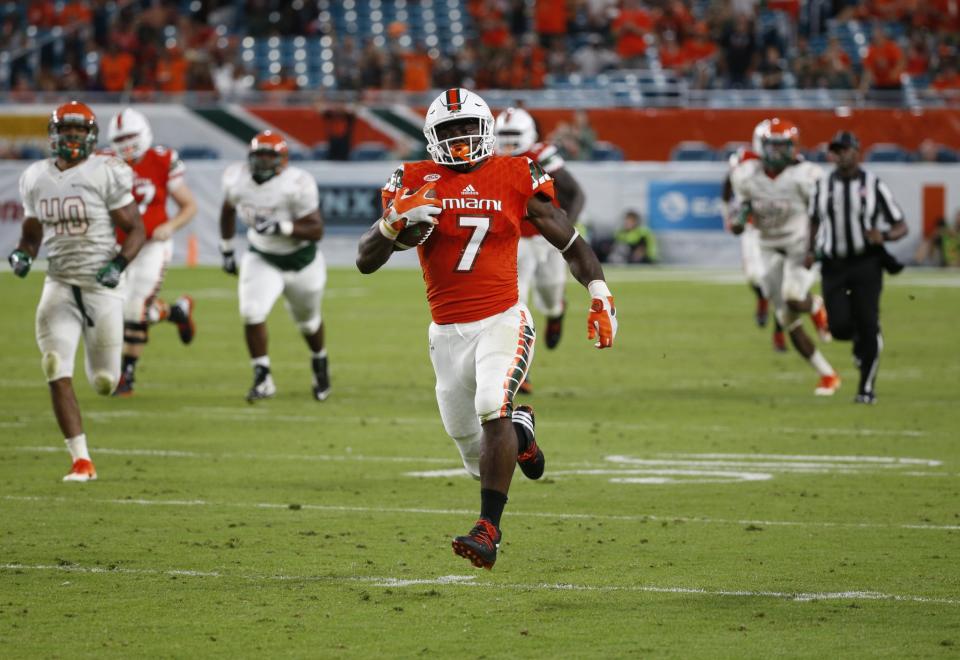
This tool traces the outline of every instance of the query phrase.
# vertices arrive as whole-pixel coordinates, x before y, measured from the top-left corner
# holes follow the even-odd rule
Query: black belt
[[[83,302],[81,290],[78,286],[71,285],[71,289],[73,294],[74,299],[84,320],[88,327],[94,327],[94,322],[87,312]]]

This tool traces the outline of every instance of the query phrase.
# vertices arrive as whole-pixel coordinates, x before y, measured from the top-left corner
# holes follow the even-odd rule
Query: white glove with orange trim
[[[618,326],[613,296],[604,280],[595,280],[589,283],[588,288],[592,300],[588,318],[588,339],[592,340],[596,339],[595,347],[600,349],[612,347]]]
[[[428,183],[412,193],[406,188],[397,191],[394,196],[392,205],[386,210],[379,224],[380,233],[394,241],[402,230],[415,224],[425,224],[436,225],[438,221],[433,217],[441,212],[442,208],[434,193],[432,197],[427,197],[435,188],[435,183]]]

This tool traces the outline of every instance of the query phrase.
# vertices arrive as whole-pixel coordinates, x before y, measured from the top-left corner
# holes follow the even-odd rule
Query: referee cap
[[[860,145],[859,141],[853,132],[842,130],[835,134],[829,144],[830,151],[834,151],[849,148],[860,149]]]

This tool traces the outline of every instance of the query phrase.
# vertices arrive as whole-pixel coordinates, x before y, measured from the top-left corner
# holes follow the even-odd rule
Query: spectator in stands
[[[384,51],[377,46],[372,39],[368,39],[365,43],[360,62],[360,76],[362,88],[367,89],[381,89],[383,86],[383,79],[386,57]]]
[[[938,91],[960,90],[960,74],[955,60],[947,60],[942,64],[940,72],[932,83],[932,88]]]
[[[854,87],[855,80],[851,66],[851,61],[849,56],[844,50],[836,37],[830,37],[827,46],[820,58],[820,65],[817,77],[817,87],[832,89],[850,89]]]
[[[767,90],[782,89],[784,86],[784,76],[786,72],[786,64],[776,46],[772,45],[768,45],[765,50],[763,59],[758,67],[758,71],[760,78],[760,87]]]
[[[677,41],[675,34],[671,31],[667,30],[659,34],[659,45],[658,52],[660,62],[663,68],[672,70],[681,75],[685,74],[688,68],[689,63],[687,59],[687,53],[682,49]]]
[[[720,44],[723,51],[722,66],[728,86],[734,88],[743,88],[748,86],[757,62],[757,43],[752,19],[747,15],[738,13],[724,32],[720,40]]]
[[[643,222],[641,215],[636,210],[629,210],[625,213],[621,228],[616,231],[613,238],[613,244],[607,260],[611,263],[650,264],[657,262],[658,258],[657,240],[653,232]]]
[[[929,69],[930,57],[930,49],[927,40],[927,33],[921,30],[914,30],[911,36],[906,55],[905,71],[914,79],[926,75]]]
[[[577,49],[572,56],[572,60],[579,73],[585,76],[591,77],[608,70],[615,69],[619,62],[617,55],[605,45],[603,38],[598,34],[589,34],[584,45]]]
[[[102,54],[100,60],[100,84],[105,91],[112,92],[119,92],[128,88],[131,83],[131,77],[135,64],[133,56],[126,52],[120,51],[115,43],[111,42],[108,46],[107,52]]]
[[[339,89],[351,91],[362,89],[361,61],[363,55],[357,48],[355,39],[351,36],[344,36],[334,51],[334,69],[337,74],[337,85]]]
[[[286,67],[282,67],[279,72],[260,82],[259,87],[262,91],[275,92],[285,92],[298,90],[299,86],[295,78]]]
[[[616,41],[616,51],[621,60],[622,65],[626,68],[641,68],[645,66],[646,36],[653,28],[653,20],[651,16],[638,0],[624,0],[622,8],[611,24],[611,29]]]
[[[568,12],[566,0],[535,0],[534,17],[534,30],[539,36],[542,44],[545,48],[554,49],[556,42],[565,43],[565,36],[567,32]]]
[[[791,69],[795,79],[796,87],[803,89],[817,87],[818,59],[810,47],[809,40],[803,36],[799,36],[793,56],[790,58],[791,64]]]
[[[661,35],[670,32],[674,34],[679,44],[685,41],[691,28],[695,22],[694,18],[686,4],[683,0],[668,0],[664,5],[662,10],[656,15],[655,22],[656,32]]]
[[[890,38],[886,28],[881,25],[875,25],[871,44],[863,61],[863,68],[864,72],[860,87],[865,91],[869,89],[880,92],[898,91],[902,89],[901,76],[905,67],[905,59],[902,51],[898,45]]]
[[[169,93],[181,93],[187,91],[187,75],[189,67],[189,63],[177,47],[165,48],[160,51],[159,58],[156,65],[155,79],[160,90]]]
[[[431,89],[431,84],[433,61],[423,41],[418,41],[412,50],[405,52],[403,56],[403,90],[410,92],[419,92]]]

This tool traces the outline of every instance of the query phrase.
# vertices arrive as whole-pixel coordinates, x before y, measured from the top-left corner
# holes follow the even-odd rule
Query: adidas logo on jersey
[[[480,193],[471,185],[473,184],[469,184],[461,191],[461,195],[477,195]]]

